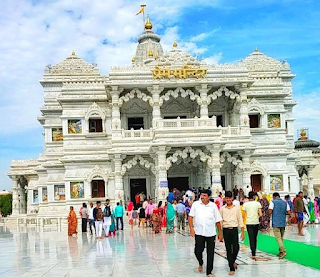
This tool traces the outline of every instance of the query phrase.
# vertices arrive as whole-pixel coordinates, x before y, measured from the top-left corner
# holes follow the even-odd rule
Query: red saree
[[[77,218],[75,213],[73,210],[69,212],[68,221],[68,235],[70,236],[74,234],[77,234]]]
[[[152,219],[153,223],[153,230],[155,233],[159,233],[161,229],[161,218],[162,218],[161,214],[161,210],[159,208],[155,208],[153,211]]]

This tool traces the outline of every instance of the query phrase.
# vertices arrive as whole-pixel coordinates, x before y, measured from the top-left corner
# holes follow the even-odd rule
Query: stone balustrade
[[[161,129],[180,128],[188,128],[205,127],[209,127],[211,128],[216,127],[216,118],[209,118],[205,119],[199,118],[184,119],[180,119],[180,117],[176,118],[178,119],[162,119],[157,122],[157,128]]]
[[[241,133],[241,128],[239,127],[231,127],[230,125],[227,127],[219,127],[222,131],[222,135],[232,135],[232,136],[236,135],[240,135]]]
[[[146,130],[142,129],[138,130],[130,129],[132,130],[122,130],[122,138],[135,138],[139,139],[143,138],[147,138],[151,139],[153,136],[153,131],[151,130]]]

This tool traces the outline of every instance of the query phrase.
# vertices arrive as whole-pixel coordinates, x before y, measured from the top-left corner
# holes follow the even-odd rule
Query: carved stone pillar
[[[250,135],[250,126],[249,122],[248,109],[247,89],[247,84],[241,84],[241,85],[236,87],[240,92],[240,120],[241,134],[244,135]]]
[[[119,98],[120,94],[123,90],[124,89],[117,87],[119,86],[112,86],[111,89],[110,93],[112,98],[112,131],[121,130],[121,118],[120,113]]]
[[[199,91],[200,95],[200,101],[198,101],[198,103],[200,106],[200,118],[208,118],[208,91],[212,88],[207,84],[201,84],[200,86],[196,86],[196,89]]]
[[[11,177],[12,181],[12,193],[13,191],[12,200],[12,215],[18,215],[20,211],[19,206],[19,198],[18,193],[19,195],[18,188],[18,178],[15,176],[13,176]]]
[[[246,151],[242,154],[243,172],[243,178],[242,187],[247,197],[248,195],[248,194],[251,190],[252,192],[251,181],[250,162],[250,152]]]
[[[152,85],[154,86],[150,87],[147,88],[149,92],[150,92],[152,96],[153,102],[152,109],[153,107],[152,116],[153,116],[152,121],[152,127],[155,128],[157,127],[157,122],[160,118],[161,119],[160,100],[160,95],[161,93],[164,89],[164,87],[160,87],[159,85]]]
[[[156,186],[156,194],[155,192],[156,197],[158,197],[157,201],[165,201],[167,197],[169,192],[168,185],[167,174],[166,161],[166,157],[167,151],[165,146],[159,146],[157,152],[156,152],[158,159],[157,176],[158,174],[158,183]]]
[[[308,170],[308,198],[309,196],[311,200],[313,200],[315,196],[314,189],[314,180],[313,171],[314,167],[309,167]]]
[[[211,152],[211,164],[209,165],[211,170],[211,179],[212,177],[211,183],[212,197],[214,198],[218,197],[219,192],[222,192],[221,177],[221,173],[220,168],[221,170],[220,157],[220,152],[221,150],[220,145],[213,145],[210,150]]]
[[[124,192],[123,177],[121,172],[122,166],[122,161],[124,157],[120,154],[115,154],[114,156],[113,163],[114,161],[115,185],[115,200],[116,202],[120,202],[120,205],[125,205]]]

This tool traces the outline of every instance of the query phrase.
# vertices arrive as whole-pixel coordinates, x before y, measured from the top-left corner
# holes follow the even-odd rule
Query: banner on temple
[[[194,68],[190,66],[186,65],[185,65],[180,68],[173,69],[167,68],[162,68],[156,65],[152,72],[153,74],[154,79],[169,79],[173,78],[178,79],[195,78],[197,79],[206,77],[207,69],[196,67],[198,68]]]

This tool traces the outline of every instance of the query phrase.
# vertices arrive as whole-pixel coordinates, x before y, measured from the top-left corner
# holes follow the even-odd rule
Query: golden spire
[[[153,53],[151,49],[150,49],[148,53],[149,58],[150,57],[153,57]]]
[[[177,46],[177,44],[174,40],[173,47],[176,48]]]
[[[132,62],[134,63],[136,59],[135,60],[135,56],[132,57]]]
[[[158,58],[158,52],[156,52],[154,58],[156,61]]]
[[[75,51],[73,50],[71,55],[74,56],[75,56]]]
[[[301,135],[300,133],[301,137],[305,137],[306,136],[306,132],[304,128],[301,129]]]
[[[152,23],[150,21],[149,15],[147,15],[147,22],[145,24],[145,29],[147,30],[151,30],[152,28]]]
[[[259,51],[257,47],[256,47],[254,51],[257,52]]]

